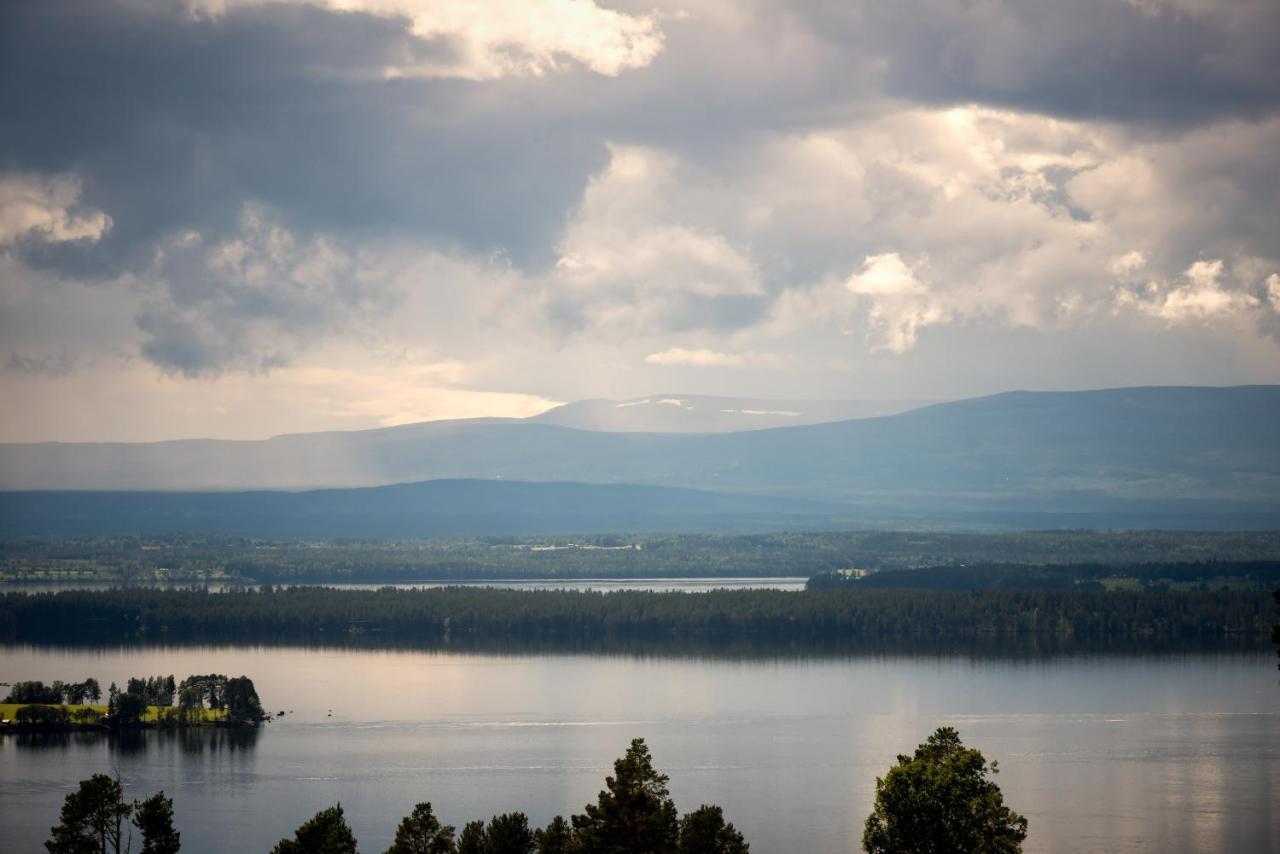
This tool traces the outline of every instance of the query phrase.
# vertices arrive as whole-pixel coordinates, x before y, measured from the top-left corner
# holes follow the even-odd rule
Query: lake
[[[66,793],[92,772],[119,772],[131,799],[162,789],[173,797],[184,852],[263,852],[318,810],[340,800],[365,852],[382,851],[415,801],[430,800],[443,820],[454,825],[518,808],[539,825],[592,801],[632,736],[645,737],[681,811],[719,803],[758,853],[858,851],[862,823],[870,808],[876,776],[941,724],[957,726],[965,740],[999,762],[1006,801],[1030,819],[1029,852],[1261,852],[1280,848],[1280,684],[1273,654],[1060,657],[1035,659],[886,656],[734,659],[589,655],[474,655],[438,652],[250,647],[62,649],[0,646],[0,681],[82,679],[123,682],[130,675],[222,672],[252,676],[268,709],[290,712],[256,732],[146,733],[123,739],[94,735],[0,739],[0,851],[39,851]]]

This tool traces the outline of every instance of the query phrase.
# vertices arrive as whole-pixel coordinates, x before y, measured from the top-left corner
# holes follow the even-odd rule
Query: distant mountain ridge
[[[802,528],[837,524],[844,507],[819,502],[649,486],[459,480],[439,480],[388,486],[299,492],[269,491],[237,492],[0,492],[0,537],[52,537],[190,533],[235,535],[271,539],[406,539],[456,536],[565,534],[602,531],[747,530],[758,525]]]
[[[823,501],[894,513],[926,514],[1000,511],[1069,513],[1266,514],[1280,511],[1280,385],[1226,388],[1156,387],[1077,392],[1014,392],[924,407],[890,416],[729,433],[680,434],[590,431],[533,421],[493,420],[435,422],[351,433],[301,434],[257,442],[186,441],[135,445],[0,445],[0,488],[11,490],[243,490],[370,486],[438,479],[508,480],[647,485]]]
[[[564,404],[528,419],[535,422],[583,429],[616,432],[718,433],[805,425],[896,414],[936,402],[922,399],[859,399],[837,400],[762,399],[680,394],[661,394],[621,401],[594,399]]]

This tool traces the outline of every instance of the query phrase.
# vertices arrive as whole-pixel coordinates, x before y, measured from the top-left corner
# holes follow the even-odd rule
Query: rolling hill
[[[0,492],[0,537],[47,537],[193,533],[237,535],[269,539],[408,539],[453,536],[560,534],[605,531],[743,531],[755,529],[839,527],[848,522],[846,508],[820,502],[648,486],[458,480],[439,480],[391,486],[297,492],[271,491],[237,492]]]
[[[536,421],[487,420],[432,422],[377,430],[285,436],[258,442],[190,441],[143,444],[45,444],[0,446],[0,487],[9,490],[254,490],[373,486],[437,479],[465,479],[648,485],[830,502],[893,515],[959,516],[984,512],[1171,516],[1276,515],[1280,507],[1280,386],[1228,388],[1160,387],[1077,392],[1016,392],[929,406],[885,417],[730,433],[688,434],[589,431]]]
[[[754,399],[698,395],[661,394],[622,401],[596,399],[568,403],[528,419],[533,422],[592,430],[627,432],[719,433],[814,424],[895,414],[924,406],[935,401],[903,399],[859,399],[828,401],[784,399]]]

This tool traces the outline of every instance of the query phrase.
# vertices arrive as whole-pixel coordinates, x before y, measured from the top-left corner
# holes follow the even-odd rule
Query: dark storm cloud
[[[898,0],[894,2],[813,1],[802,3],[742,3],[729,28],[693,7],[688,20],[666,23],[666,49],[650,69],[614,80],[592,82],[633,107],[609,114],[610,125],[652,143],[715,153],[734,139],[764,131],[801,130],[859,118],[885,97],[936,106],[976,103],[1080,120],[1103,120],[1130,126],[1146,137],[1230,118],[1253,119],[1280,109],[1280,15],[1274,0],[1031,0],[972,2],[957,0]]]
[[[449,56],[456,48],[447,40],[413,37],[407,20],[278,3],[234,8],[215,18],[192,18],[180,5],[53,0],[7,5],[0,15],[0,163],[5,169],[78,173],[84,181],[84,202],[111,214],[113,230],[97,247],[45,247],[30,260],[75,271],[113,272],[144,262],[153,240],[174,228],[226,229],[246,200],[264,201],[293,228],[372,233],[397,231],[511,253],[518,261],[546,262],[565,214],[607,159],[604,141],[615,136],[681,150],[713,160],[751,134],[828,124],[885,94],[936,103],[978,101],[1067,116],[1179,123],[1264,111],[1280,105],[1280,19],[1272,4],[1237,3],[1197,16],[1151,0],[1144,5],[1107,0],[975,4],[919,0],[899,3],[743,9],[744,25],[727,30],[695,7],[688,20],[665,20],[667,47],[651,66],[610,79],[574,66],[549,78],[516,77],[491,81],[382,79],[384,67]]]
[[[1177,141],[1198,125],[1246,123],[1280,108],[1280,19],[1272,0],[1211,4],[1205,0],[1106,0],[999,2],[741,3],[659,18],[665,46],[649,65],[606,77],[569,60],[542,76],[513,75],[493,80],[386,78],[385,68],[449,62],[463,47],[447,38],[418,39],[408,20],[297,4],[234,5],[218,16],[192,17],[181,4],[135,0],[49,0],[0,5],[0,171],[75,175],[81,183],[80,207],[110,216],[112,226],[97,240],[22,239],[11,249],[25,264],[84,281],[129,272],[159,284],[137,315],[141,354],[164,369],[192,377],[225,369],[263,370],[286,360],[299,339],[325,337],[376,297],[356,287],[360,249],[404,242],[476,257],[505,253],[522,276],[549,277],[589,181],[610,162],[608,142],[652,146],[691,166],[662,194],[688,200],[652,216],[718,238],[759,273],[755,291],[708,296],[681,292],[702,273],[697,259],[670,258],[635,281],[616,268],[581,290],[548,288],[547,316],[528,319],[559,332],[587,329],[597,309],[631,305],[653,332],[730,332],[759,322],[780,290],[846,275],[867,255],[897,249],[903,235],[875,236],[881,213],[925,216],[938,195],[930,185],[913,194],[911,176],[862,151],[859,168],[870,214],[856,235],[819,234],[807,223],[758,238],[758,259],[734,232],[734,189],[749,185],[767,145],[818,129],[870,125],[879,111],[970,102],[1125,127],[1135,145]],[[1171,263],[1179,270],[1206,250],[1223,256],[1237,242],[1259,256],[1274,254],[1275,153],[1264,154],[1275,129],[1261,126],[1156,155],[1166,177],[1220,219],[1209,232],[1200,216],[1157,228],[1188,256]],[[286,231],[298,251],[278,259],[261,236],[254,247],[269,281],[222,265],[218,248],[243,241],[246,207]],[[345,255],[316,282],[295,269],[325,239]],[[1051,181],[1057,204],[1068,205],[1066,168]],[[631,244],[645,219],[616,226]],[[731,264],[714,274],[732,280],[743,269]],[[1240,148],[1231,158],[1210,154],[1228,143]],[[917,141],[898,135],[891,143],[912,151]],[[423,281],[422,289],[442,291],[450,281]],[[198,244],[180,244],[187,231],[198,233]],[[932,249],[923,234],[916,254]],[[1222,174],[1198,173],[1217,162]]]
[[[193,19],[180,10],[126,4],[53,2],[9,5],[0,19],[0,162],[5,168],[42,172],[74,171],[83,178],[83,203],[112,212],[113,230],[90,254],[50,246],[32,260],[109,273],[144,262],[156,237],[176,228],[226,229],[247,199],[260,200],[281,213],[292,227],[361,232],[397,229],[521,254],[548,243],[563,211],[576,199],[589,172],[604,162],[606,152],[600,140],[554,133],[537,114],[499,109],[477,115],[470,100],[492,84],[457,81],[385,80],[379,74],[389,63],[450,51],[449,43],[410,37],[405,20],[281,5],[233,9],[217,19]]]
[[[280,365],[280,358],[270,355],[261,355],[245,348],[238,339],[215,334],[204,324],[163,310],[146,310],[138,316],[138,327],[147,335],[141,345],[142,355],[161,368],[190,377],[206,375],[219,368],[235,363],[250,370],[263,370]],[[244,364],[246,352],[252,352],[255,357],[251,363]]]
[[[814,16],[823,31],[882,58],[885,91],[910,99],[936,103],[972,102],[1013,107],[1062,117],[1144,123],[1160,126],[1186,126],[1227,117],[1253,117],[1280,108],[1280,15],[1273,0],[1180,3],[1176,0],[1097,0],[964,3],[951,0],[910,0],[892,3],[870,3]]]

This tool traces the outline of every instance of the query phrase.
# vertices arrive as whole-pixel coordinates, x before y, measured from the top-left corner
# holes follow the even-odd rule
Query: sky
[[[958,398],[1009,390],[1280,382],[1280,14],[1273,0],[942,0],[759,2],[755,0],[279,0],[0,0],[0,441],[138,441],[187,437],[258,438],[286,432],[372,427],[439,418],[531,415],[561,401],[684,393],[780,398]]]

